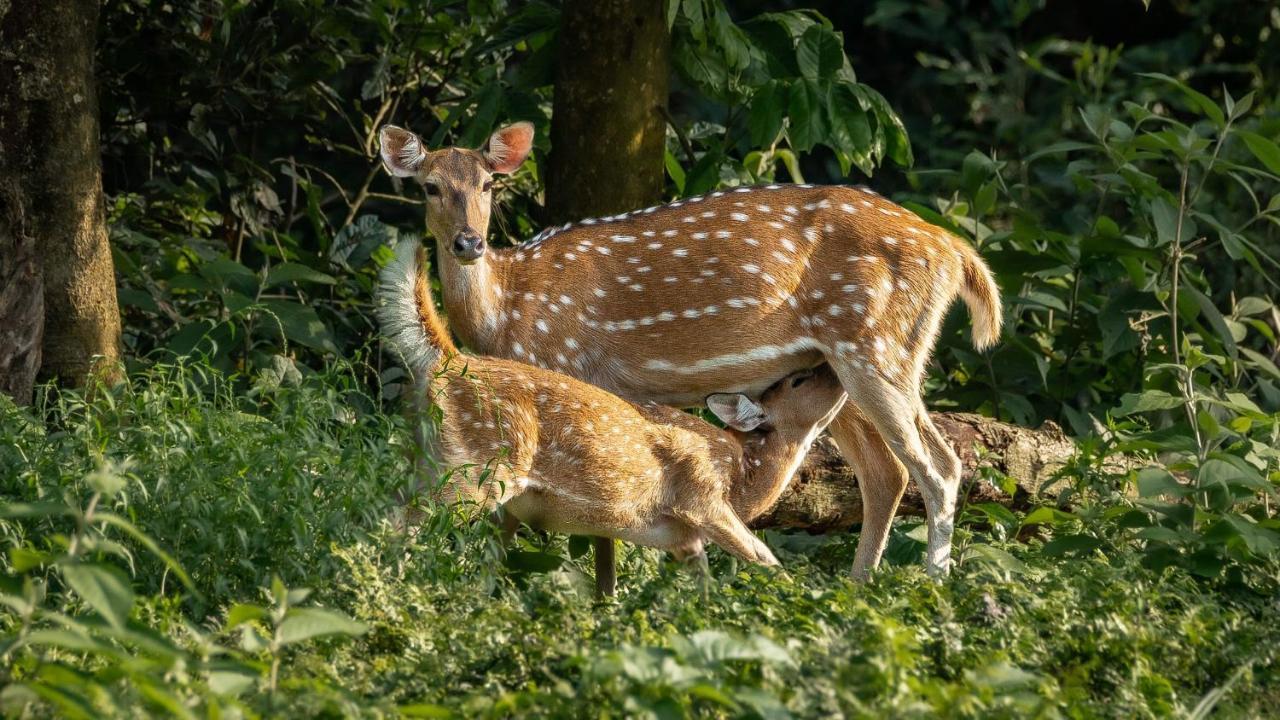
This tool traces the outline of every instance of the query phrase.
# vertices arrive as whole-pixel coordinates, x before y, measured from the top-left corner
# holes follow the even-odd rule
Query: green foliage
[[[517,551],[556,559],[511,571],[502,564],[494,528],[433,506],[414,533],[392,532],[386,524],[390,484],[407,477],[409,428],[351,400],[351,370],[334,370],[291,385],[262,384],[251,399],[216,391],[235,384],[194,366],[137,376],[129,388],[57,395],[61,403],[24,411],[0,399],[1,502],[0,701],[8,714],[100,717],[246,715],[297,716],[572,717],[588,706],[631,716],[785,717],[919,715],[997,717],[1190,714],[1198,705],[1229,717],[1265,714],[1278,695],[1280,563],[1255,563],[1243,585],[1140,562],[1142,537],[1104,534],[1093,550],[1070,538],[1095,534],[1111,503],[1085,500],[1073,511],[975,512],[957,529],[957,571],[942,584],[925,577],[914,523],[894,536],[887,567],[866,585],[847,580],[856,537],[767,533],[787,574],[745,566],[713,549],[709,590],[655,550],[624,548],[617,601],[593,605],[590,560],[561,537],[519,535]],[[292,461],[206,466],[220,449],[269,445]],[[218,485],[222,496],[266,500],[276,484],[300,486],[247,516],[240,502],[174,504],[188,493],[209,499],[208,485]],[[323,538],[298,530],[335,514],[346,516]],[[367,515],[348,511],[353,498],[370,506]]]
[[[1280,525],[1272,509],[1280,477],[1280,387],[1274,361],[1280,312],[1272,300],[1280,257],[1280,176],[1273,171],[1276,121],[1260,112],[1259,93],[1276,93],[1269,85],[1236,98],[1223,86],[1216,101],[1167,73],[1139,72],[1120,78],[1121,68],[1141,69],[1151,55],[1063,42],[1046,42],[1023,49],[1004,45],[1000,53],[1036,59],[1006,71],[1031,76],[1055,89],[1062,118],[1051,131],[1024,128],[1025,136],[995,132],[1003,151],[968,153],[958,170],[925,173],[912,178],[920,188],[946,188],[931,206],[907,203],[922,215],[971,238],[998,275],[1006,300],[1007,330],[1000,346],[987,357],[974,356],[960,332],[949,333],[939,354],[944,371],[934,376],[936,394],[965,409],[979,408],[1025,425],[1046,417],[1063,420],[1077,435],[1099,438],[1092,464],[1079,470],[1078,490],[1105,496],[1113,506],[1088,532],[1065,535],[1047,549],[1064,553],[1088,552],[1104,544],[1108,533],[1125,533],[1141,539],[1146,563],[1157,568],[1176,563],[1202,575],[1239,574],[1238,564],[1273,556],[1280,548]],[[1031,97],[1036,90],[1025,76],[1017,86],[982,82],[974,92],[993,104],[1014,104],[1018,98],[990,98],[994,91]],[[1105,470],[1109,454],[1151,453],[1152,467],[1121,475]],[[1055,73],[1047,62],[1055,56],[1069,58],[1074,78]]]
[[[494,225],[507,240],[520,241],[540,229],[541,162],[545,162],[559,9],[545,2],[406,3],[399,0],[365,0],[337,5],[289,0],[265,4],[224,0],[200,5],[121,0],[105,7],[100,61],[103,89],[105,182],[130,355],[155,361],[201,353],[224,372],[257,370],[279,364],[278,355],[314,368],[361,347],[374,334],[370,298],[376,272],[398,234],[422,232],[422,201],[384,173],[376,157],[376,129],[389,122],[413,127],[435,147],[451,144],[478,148],[501,123],[529,119],[537,128],[535,162],[501,184]],[[773,177],[778,161],[798,180],[800,157],[820,143],[834,149],[847,171],[852,163],[868,172],[887,157],[902,165],[911,161],[904,129],[882,96],[855,80],[837,32],[816,12],[768,13],[738,26],[718,0],[672,5],[674,54],[690,83],[673,115],[670,165],[675,194],[700,192],[727,181],[746,182]]]
[[[866,586],[844,580],[855,538],[769,534],[789,574],[746,569],[715,553],[710,593],[647,549],[624,553],[618,602],[593,607],[585,543],[523,533],[506,552],[490,526],[429,505],[416,533],[392,533],[393,499],[410,477],[410,427],[385,411],[404,375],[370,350],[373,277],[397,235],[422,231],[421,201],[382,173],[372,152],[377,126],[396,121],[441,144],[478,145],[501,122],[532,119],[539,128],[534,159],[499,187],[496,232],[514,241],[538,230],[559,7],[547,2],[408,3],[398,0],[171,3],[119,0],[104,5],[100,65],[108,210],[133,372],[129,384],[88,394],[45,388],[32,411],[0,403],[0,703],[6,713],[85,717],[154,715],[578,716],[584,706],[644,717],[925,716],[1265,716],[1276,705],[1280,575],[1280,380],[1275,276],[1280,268],[1280,95],[1275,84],[1280,20],[1266,4],[1210,0],[1151,4],[1130,41],[1079,41],[1069,3],[875,0],[865,28],[832,23],[845,9],[772,11],[749,2],[668,1],[678,83],[672,97],[667,162],[671,197],[774,178],[838,182],[856,169],[926,219],[969,238],[996,271],[1006,302],[1006,334],[992,353],[973,353],[962,311],[945,324],[927,388],[929,402],[1032,425],[1055,419],[1080,440],[1081,452],[1061,474],[1058,494],[1024,513],[990,503],[963,508],[954,578],[934,584],[919,571],[924,525],[905,521],[891,537],[885,570]]]

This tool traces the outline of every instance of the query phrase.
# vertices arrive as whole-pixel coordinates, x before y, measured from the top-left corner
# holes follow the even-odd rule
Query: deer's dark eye
[[[440,196],[441,192],[440,188],[437,184],[433,183],[426,183],[424,187],[428,196],[436,197]]]
[[[484,183],[482,187],[482,192],[490,192],[494,184],[492,180],[489,180]]]
[[[797,388],[809,378],[808,374],[803,376],[800,376],[793,379],[791,385],[792,388]]]

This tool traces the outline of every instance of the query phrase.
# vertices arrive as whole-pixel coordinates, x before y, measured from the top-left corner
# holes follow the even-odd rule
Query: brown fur
[[[678,410],[652,403],[633,403],[566,375],[509,360],[458,354],[435,312],[426,276],[420,273],[424,253],[399,249],[397,263],[413,262],[413,267],[390,266],[384,279],[383,305],[413,303],[422,328],[421,341],[437,348],[436,361],[414,372],[422,383],[420,399],[439,408],[443,420],[438,440],[442,466],[455,469],[440,489],[441,498],[450,502],[472,501],[485,511],[501,505],[523,521],[552,530],[613,537],[668,550],[682,557],[700,553],[704,539],[714,542],[742,559],[775,565],[773,554],[743,525],[773,504],[790,479],[816,433],[829,422],[845,399],[839,384],[828,368],[806,373],[799,388],[786,379],[766,393],[761,403],[769,426],[749,432],[723,431]],[[410,297],[400,297],[389,279],[407,271],[417,273]]]
[[[920,397],[920,383],[944,313],[958,295],[964,299],[973,317],[975,346],[987,347],[999,337],[1000,295],[984,262],[965,242],[865,188],[783,185],[734,189],[548,231],[521,247],[491,251],[466,265],[450,255],[447,243],[458,231],[487,232],[489,199],[480,176],[439,163],[469,163],[483,169],[486,155],[448,149],[431,153],[418,179],[435,183],[443,174],[464,189],[464,198],[429,203],[427,221],[437,243],[444,299],[457,335],[472,349],[567,373],[627,397],[687,407],[713,392],[759,393],[782,375],[826,361],[834,368],[851,399],[832,433],[863,480],[868,518],[853,571],[860,577],[878,562],[887,530],[908,475],[921,485],[930,515],[930,570],[947,570],[959,463],[930,420]]]

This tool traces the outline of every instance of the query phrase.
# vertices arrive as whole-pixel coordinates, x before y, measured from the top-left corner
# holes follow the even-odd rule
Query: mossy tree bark
[[[26,228],[18,184],[10,177],[0,175],[0,392],[8,395],[21,405],[30,404],[35,380],[40,365],[44,315],[43,277],[34,239]]]
[[[622,212],[652,204],[661,199],[664,179],[665,119],[670,61],[670,41],[663,0],[564,0],[562,11],[551,132],[552,149],[547,174],[547,216],[554,223]],[[613,595],[616,578],[613,540],[595,540],[595,567],[598,593]]]
[[[626,211],[652,204],[662,196],[664,176],[665,116],[670,68],[670,40],[662,0],[566,0],[563,4],[551,130],[552,149],[547,176],[547,211],[552,223]]]
[[[108,242],[102,189],[97,94],[92,70],[99,8],[98,0],[0,0],[0,176],[12,181],[17,190],[4,195],[9,233],[15,232],[15,217],[38,253],[43,281],[43,340],[40,375],[79,385],[96,368],[114,376],[118,368],[121,328],[112,259]],[[0,318],[6,328],[31,326],[29,314],[40,306],[29,299],[9,304],[7,297],[3,310],[23,316]],[[27,247],[24,240],[3,244],[5,278],[23,263],[17,249]],[[22,292],[38,292],[39,283],[28,282]],[[27,260],[25,273],[33,272]]]

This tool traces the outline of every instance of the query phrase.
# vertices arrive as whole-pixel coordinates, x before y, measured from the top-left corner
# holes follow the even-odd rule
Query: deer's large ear
[[[484,155],[491,171],[495,173],[509,174],[519,168],[531,151],[534,134],[534,126],[527,122],[518,122],[495,131],[489,140]]]
[[[379,134],[380,154],[385,168],[393,175],[399,177],[410,177],[416,175],[426,157],[426,150],[419,136],[408,130],[391,125],[381,127]]]
[[[708,408],[713,414],[729,427],[745,432],[754,430],[767,420],[764,409],[741,393],[717,393],[708,396],[705,401]]]

